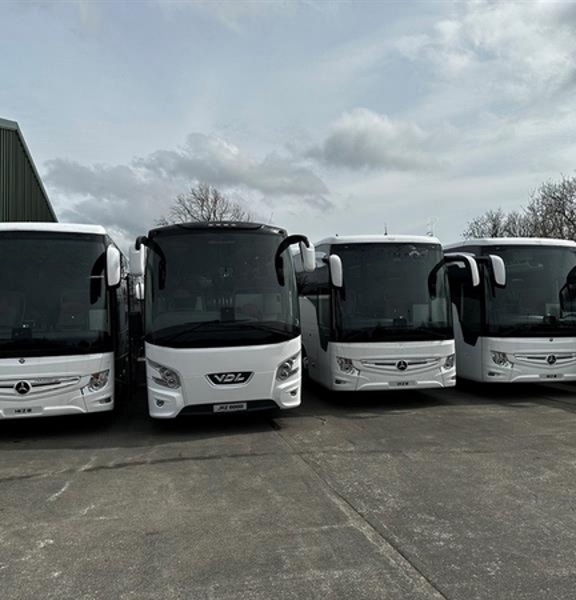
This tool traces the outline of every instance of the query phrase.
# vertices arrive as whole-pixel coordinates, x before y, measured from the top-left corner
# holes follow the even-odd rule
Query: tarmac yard
[[[301,408],[278,416],[235,415],[158,424],[148,419],[142,394],[107,424],[85,417],[0,422],[0,600],[305,600],[309,599],[396,600],[444,599],[457,600],[576,599],[576,385],[497,387],[468,384],[460,388],[423,393],[373,394],[342,397],[307,389]]]

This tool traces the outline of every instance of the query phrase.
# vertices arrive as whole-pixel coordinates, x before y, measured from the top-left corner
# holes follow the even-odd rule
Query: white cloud
[[[63,159],[53,159],[44,164],[47,170],[44,179],[49,189],[60,219],[68,222],[95,223],[115,231],[120,238],[131,239],[141,233],[155,222],[172,199],[183,190],[175,183],[166,182],[150,176],[145,170],[129,165],[83,165],[77,162]]]
[[[292,195],[323,194],[328,191],[322,180],[308,168],[296,162],[293,158],[273,153],[266,156],[259,161],[245,154],[236,146],[218,137],[196,133],[188,136],[186,144],[181,150],[160,150],[143,159],[136,161],[137,165],[157,174],[164,178],[177,177],[205,181],[217,186],[242,187],[259,191],[264,194],[281,194]]]
[[[576,37],[573,32],[576,15],[575,7],[559,2],[543,1],[521,2],[482,0],[472,0],[465,3],[456,3],[454,14],[449,18],[439,20],[431,30],[425,33],[400,37],[395,42],[396,49],[408,59],[423,61],[445,82],[467,87],[471,93],[479,93],[488,105],[504,101],[526,104],[542,97],[548,98],[564,89],[567,84],[573,83],[576,70]]]
[[[423,149],[430,136],[414,123],[394,119],[363,108],[358,108],[342,115],[333,125],[329,134],[323,142],[309,151],[310,156],[330,166],[354,169],[366,169],[411,170],[426,169],[438,165],[438,161]]]
[[[118,232],[120,236],[130,239],[148,229],[167,211],[177,195],[199,182],[205,182],[215,186],[235,201],[242,203],[257,216],[288,213],[312,214],[331,210],[333,206],[328,196],[328,189],[321,179],[308,168],[300,164],[297,159],[272,153],[259,161],[243,153],[238,147],[223,139],[199,134],[191,134],[183,148],[178,150],[160,150],[127,164],[113,165],[86,165],[72,160],[56,159],[48,161],[44,178],[53,198],[60,217],[67,221],[99,223]]]

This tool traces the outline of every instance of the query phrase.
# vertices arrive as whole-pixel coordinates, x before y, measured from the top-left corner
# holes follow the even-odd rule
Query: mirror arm
[[[166,276],[166,258],[164,253],[158,244],[153,240],[151,240],[145,236],[141,236],[137,238],[135,245],[136,250],[140,250],[141,246],[144,245],[156,254],[157,254],[160,259],[159,268],[159,289],[161,290],[165,288]]]
[[[276,272],[278,281],[281,286],[285,286],[285,280],[283,270],[282,254],[292,245],[299,243],[305,244],[307,248],[310,247],[310,242],[306,236],[299,234],[291,235],[283,239],[280,243],[276,251],[274,262]]]
[[[447,264],[458,262],[462,262],[467,263],[471,273],[472,279],[472,286],[475,287],[479,286],[481,283],[481,277],[480,272],[478,268],[478,261],[476,256],[462,252],[458,252],[454,253],[449,253],[445,254],[445,260]]]

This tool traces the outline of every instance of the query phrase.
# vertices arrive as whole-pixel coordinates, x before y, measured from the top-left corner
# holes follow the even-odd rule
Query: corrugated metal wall
[[[0,221],[35,221],[54,222],[56,219],[40,182],[20,138],[18,130],[4,129],[0,124]]]

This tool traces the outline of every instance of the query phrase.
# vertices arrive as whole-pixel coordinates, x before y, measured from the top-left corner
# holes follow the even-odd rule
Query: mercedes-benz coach
[[[128,376],[129,355],[125,259],[102,227],[86,225],[29,223],[2,223],[0,230],[0,418],[29,417],[101,412],[113,410],[115,399],[115,379],[125,380]]]
[[[153,418],[172,418],[178,415],[262,410],[274,408],[287,409],[299,406],[301,399],[301,336],[297,293],[291,245],[301,244],[308,269],[314,267],[313,250],[305,236],[288,236],[283,229],[252,223],[220,222],[181,224],[153,229],[135,243],[141,259],[136,252],[132,273],[137,276],[144,271],[144,311],[145,349],[149,411]]]
[[[459,316],[456,326],[456,335],[458,358],[458,376],[471,380],[491,382],[520,382],[567,381],[576,379],[576,242],[564,240],[528,238],[494,238],[469,240],[448,246],[447,251],[467,252],[476,257],[480,267],[481,285],[473,290],[465,282],[451,281],[452,297]],[[498,284],[491,261],[485,259],[490,255],[498,257],[504,263],[506,272],[505,285]]]
[[[457,255],[445,256],[439,240],[429,237],[381,235],[335,237],[324,239],[316,244],[316,270],[308,274],[298,267],[298,274],[303,333],[304,367],[310,378],[329,389],[346,391],[439,388],[455,385],[455,348],[447,274],[448,267],[458,270],[475,286],[479,283],[478,268],[473,258]]]

